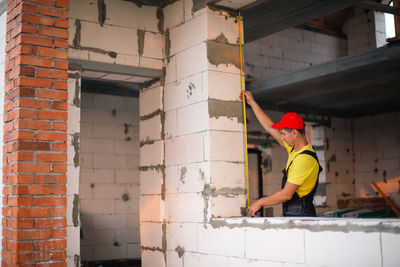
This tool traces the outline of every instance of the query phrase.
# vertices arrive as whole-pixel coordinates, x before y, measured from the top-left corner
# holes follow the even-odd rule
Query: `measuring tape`
[[[245,155],[246,175],[247,195],[247,207],[248,209],[250,204],[249,195],[249,185],[248,164],[248,158],[247,137],[247,129],[246,114],[245,97],[243,94],[242,96],[243,111],[244,121],[244,129],[245,149]],[[239,35],[239,40],[240,60],[240,75],[241,89],[242,93],[244,91],[243,78],[243,59],[242,52],[241,23],[241,19],[240,10],[238,15]]]

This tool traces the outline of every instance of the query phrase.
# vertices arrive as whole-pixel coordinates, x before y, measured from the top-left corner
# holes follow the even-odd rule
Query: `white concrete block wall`
[[[363,8],[355,7],[357,8],[353,8],[353,16],[347,20],[343,26],[343,30],[346,34],[348,39],[347,45],[348,51],[348,55],[351,55],[366,51],[382,46],[386,44],[386,31],[384,14],[380,12],[375,12],[371,10],[367,10]]]
[[[69,42],[70,46],[69,53],[70,58],[117,64],[150,68],[162,69],[163,65],[163,43],[161,23],[159,18],[161,14],[157,7],[153,7],[144,5],[140,7],[134,3],[128,1],[116,0],[93,1],[89,0],[70,0],[70,35]],[[100,21],[99,10],[99,4],[104,1],[105,15],[104,21]]]
[[[330,127],[324,127],[324,133],[325,137],[324,144],[326,182],[326,196],[327,194],[326,209],[330,210],[336,209],[337,205],[337,200],[340,199],[354,198],[355,196],[354,174],[353,155],[354,152],[353,147],[352,120],[334,117],[332,117]]]
[[[80,133],[81,129],[80,125],[81,113],[81,71],[77,69],[68,71],[68,109],[67,132],[67,186],[67,265],[76,265],[80,258],[80,229],[81,225],[79,215],[80,171],[79,153]]]
[[[0,73],[4,74],[5,60],[6,30],[6,21],[7,13],[5,10],[0,16]],[[4,113],[4,94],[5,96],[4,87],[4,78],[1,78],[0,81],[0,116],[3,117]],[[2,201],[3,183],[1,183],[0,188],[0,207],[2,207],[3,203]],[[0,124],[0,132],[3,133],[3,121],[1,121]],[[1,138],[0,143],[1,146],[3,146],[3,138]],[[2,158],[3,154],[1,152],[0,161],[3,162]],[[2,233],[2,227],[0,224],[0,233]],[[1,177],[2,175],[2,168],[0,171]],[[0,244],[0,249],[2,248],[2,244]]]
[[[140,259],[139,216],[139,123],[139,102],[138,98],[115,96],[87,93],[82,93],[82,103],[80,141],[80,195],[82,232],[83,236],[81,240],[81,257],[83,261],[119,259]]]
[[[353,119],[353,126],[354,130],[353,134],[355,159],[354,166],[354,171],[356,196],[361,197],[375,197],[376,193],[369,184],[373,181],[382,181],[385,179],[395,178],[400,176],[400,112],[392,112],[373,116],[369,116]]]
[[[308,67],[327,61],[336,59],[347,55],[347,44],[346,40],[341,38],[296,28],[290,28],[257,40],[250,43],[246,43],[244,47],[245,73],[258,80],[262,80],[285,73]]]

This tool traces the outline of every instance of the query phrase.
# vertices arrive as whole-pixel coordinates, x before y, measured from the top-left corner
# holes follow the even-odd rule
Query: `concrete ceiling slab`
[[[391,111],[400,109],[400,77],[399,73],[400,67],[400,43],[393,44],[360,54],[346,57],[311,67],[261,81],[251,83],[246,86],[248,90],[252,91],[257,100],[261,103],[263,107],[281,110],[293,110],[301,112],[307,112],[344,117],[354,117]]]

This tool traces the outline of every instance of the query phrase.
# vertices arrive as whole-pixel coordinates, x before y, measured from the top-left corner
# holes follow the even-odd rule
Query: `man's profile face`
[[[285,129],[280,129],[281,136],[283,141],[285,141],[288,145],[293,147],[295,142],[295,138],[294,133],[295,130],[293,130],[290,132]]]

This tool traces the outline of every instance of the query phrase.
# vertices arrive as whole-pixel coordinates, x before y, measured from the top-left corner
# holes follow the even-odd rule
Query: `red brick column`
[[[67,124],[68,32],[68,16],[69,0],[7,0],[7,20],[5,81],[3,169],[3,203],[2,266],[66,266],[66,214]]]

